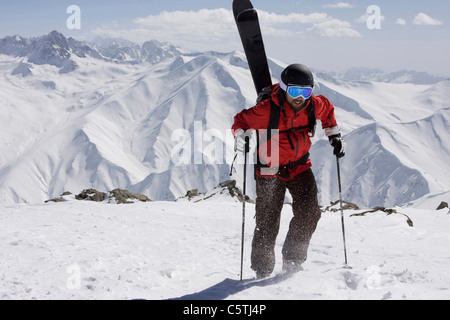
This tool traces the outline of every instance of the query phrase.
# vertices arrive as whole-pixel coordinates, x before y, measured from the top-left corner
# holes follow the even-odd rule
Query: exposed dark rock
[[[449,208],[449,206],[447,202],[443,201],[442,201],[439,206],[438,206],[436,210],[440,210],[445,208]]]
[[[135,203],[136,201],[145,202],[151,202],[151,201],[147,196],[133,193],[127,190],[119,189],[115,189],[110,192],[108,199],[108,203],[129,204]]]
[[[78,200],[89,200],[97,202],[101,202],[105,200],[106,193],[98,191],[94,189],[85,189],[79,194],[74,197]]]

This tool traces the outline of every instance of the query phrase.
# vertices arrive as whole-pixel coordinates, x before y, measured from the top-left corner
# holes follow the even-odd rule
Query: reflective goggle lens
[[[301,96],[305,99],[309,99],[310,98],[312,94],[313,88],[309,87],[304,87],[294,86],[290,86],[292,87],[288,87],[287,91],[290,96],[295,99]]]

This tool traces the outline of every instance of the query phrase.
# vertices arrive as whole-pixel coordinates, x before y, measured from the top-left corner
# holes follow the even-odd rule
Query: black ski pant
[[[310,168],[290,181],[285,181],[275,177],[268,177],[256,176],[256,190],[257,194],[256,205],[256,225],[252,245],[251,261],[253,270],[262,274],[268,274],[272,273],[275,265],[275,243],[279,232],[281,211],[284,203],[286,189],[289,190],[293,200],[292,206],[294,215],[290,223],[289,228],[282,251],[283,256],[285,260],[293,260],[302,262],[306,260],[308,247],[313,234],[321,217],[321,212],[319,208],[317,196],[318,192],[314,174]]]

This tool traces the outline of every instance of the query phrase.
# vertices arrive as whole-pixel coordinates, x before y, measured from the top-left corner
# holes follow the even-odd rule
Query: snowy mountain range
[[[72,56],[82,58],[91,57],[105,61],[119,63],[128,63],[133,64],[147,62],[154,64],[166,59],[180,56],[188,53],[168,43],[161,43],[155,40],[148,41],[140,45],[124,39],[107,39],[98,37],[91,42],[79,41],[71,37],[67,38],[62,34],[55,30],[46,35],[32,39],[24,38],[18,35],[6,37],[0,40],[0,54],[4,54],[19,57],[27,57],[29,62],[40,65],[49,64],[61,68],[60,73],[73,71],[78,67]],[[404,70],[388,73],[376,68],[354,67],[342,72],[327,72],[316,70],[316,73],[324,73],[340,80],[398,83],[433,84],[448,79],[423,72]]]
[[[124,63],[140,63],[145,62],[156,63],[165,59],[175,57],[181,55],[182,51],[171,44],[165,43],[161,43],[155,40],[146,42],[141,46],[126,40],[120,39],[104,39],[99,37],[92,43],[78,41],[71,37],[67,38],[62,34],[57,31],[53,31],[46,35],[33,39],[24,38],[18,35],[6,37],[0,40],[0,54],[27,58],[28,62],[39,65],[49,64],[61,68],[59,73],[65,73],[76,70],[78,67],[74,58],[85,58],[90,57],[109,62]]]
[[[334,72],[330,72],[331,75],[336,78],[341,80],[360,81],[378,82],[395,83],[401,84],[402,83],[425,84],[435,84],[442,81],[450,79],[448,78],[432,75],[425,72],[419,72],[408,70],[404,70],[388,73],[376,68],[358,67],[354,67],[340,73]]]
[[[235,179],[242,186],[242,166],[237,166],[233,176],[229,176],[233,145],[229,133],[235,113],[253,106],[256,96],[244,54],[240,52],[222,53],[209,52],[188,53],[170,44],[150,41],[140,46],[124,40],[97,39],[95,43],[80,42],[54,31],[45,36],[31,39],[15,36],[0,39],[0,203],[40,202],[68,191],[77,192],[91,187],[104,191],[120,188],[147,195],[154,200],[173,200],[185,195],[187,190],[196,189],[206,193],[224,180]],[[341,161],[344,198],[362,207],[389,206],[427,199],[450,200],[449,148],[450,98],[450,81],[425,75],[415,78],[414,74],[368,82],[362,73],[353,81],[341,80],[347,77],[316,72],[318,84],[314,93],[326,95],[336,107],[337,118],[348,145],[347,156]],[[313,165],[320,191],[320,202],[325,205],[338,198],[335,160],[324,134],[319,129],[311,152]],[[286,64],[270,59],[270,66],[275,82]],[[254,182],[249,179],[250,197],[254,197]],[[184,164],[176,163],[175,159],[184,159]]]

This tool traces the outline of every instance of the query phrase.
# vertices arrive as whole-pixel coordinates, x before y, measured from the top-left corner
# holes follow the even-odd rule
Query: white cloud
[[[133,22],[143,28],[147,29],[149,32],[166,36],[171,39],[174,38],[186,37],[206,40],[211,38],[222,37],[235,32],[234,25],[234,18],[230,11],[225,9],[217,9],[211,10],[203,9],[197,12],[191,11],[179,11],[169,12],[165,11],[157,15],[151,15],[147,17],[134,19]]]
[[[280,31],[285,30],[288,34],[305,33],[300,31],[294,32],[299,29],[294,24],[307,25],[305,26],[312,25],[305,31],[314,32],[325,37],[361,37],[361,34],[352,28],[349,22],[344,21],[330,17],[328,14],[316,12],[311,14],[293,13],[282,15],[262,11],[258,11],[264,34],[266,34],[266,29],[270,29],[271,34],[282,36],[286,34]],[[290,28],[284,27],[282,25],[290,25]]]
[[[416,15],[413,21],[414,24],[419,25],[442,25],[442,22],[436,20],[428,15],[424,13],[418,13],[420,14]]]
[[[348,3],[344,2],[340,2],[333,4],[329,4],[323,5],[324,8],[335,9],[340,9],[353,8],[354,6]]]
[[[262,23],[263,24],[272,26],[282,24],[296,23],[305,24],[310,24],[324,21],[330,18],[328,16],[326,13],[313,13],[309,14],[295,13],[291,13],[287,15],[281,15],[264,11],[258,11],[258,14]]]
[[[132,21],[134,28],[104,27],[95,29],[93,33],[103,36],[112,37],[122,37],[132,41],[140,43],[152,39],[169,42],[186,49],[204,51],[208,50],[227,51],[239,49],[241,45],[231,10],[222,9],[204,9],[197,11],[176,11],[170,12],[164,11],[156,15],[150,15],[146,17],[137,18]],[[281,37],[297,37],[311,31],[323,37],[361,37],[359,33],[351,27],[350,23],[333,18],[324,13],[318,13],[304,14],[300,13],[278,14],[259,10],[258,12],[264,36],[275,35]]]
[[[356,20],[357,23],[367,23],[368,19],[372,17],[372,14],[367,13],[361,16],[357,19]],[[383,15],[380,16],[381,21],[385,21],[385,16]]]
[[[169,42],[191,50],[226,50],[231,47],[228,51],[234,50],[234,46],[239,45],[236,28],[233,15],[231,10],[223,9],[204,9],[197,11],[164,11],[156,15],[151,15],[134,19],[133,22],[136,28],[130,29],[121,29],[98,28],[93,32],[102,36],[115,37],[119,36],[137,42],[142,42],[153,39]]]
[[[405,19],[399,18],[396,20],[396,24],[401,25],[406,25],[406,23],[407,23]]]
[[[361,34],[355,30],[351,28],[350,23],[336,19],[332,19],[316,23],[314,23],[312,27],[307,30],[310,31],[315,31],[320,35],[326,37],[352,37],[354,38],[361,37]]]

